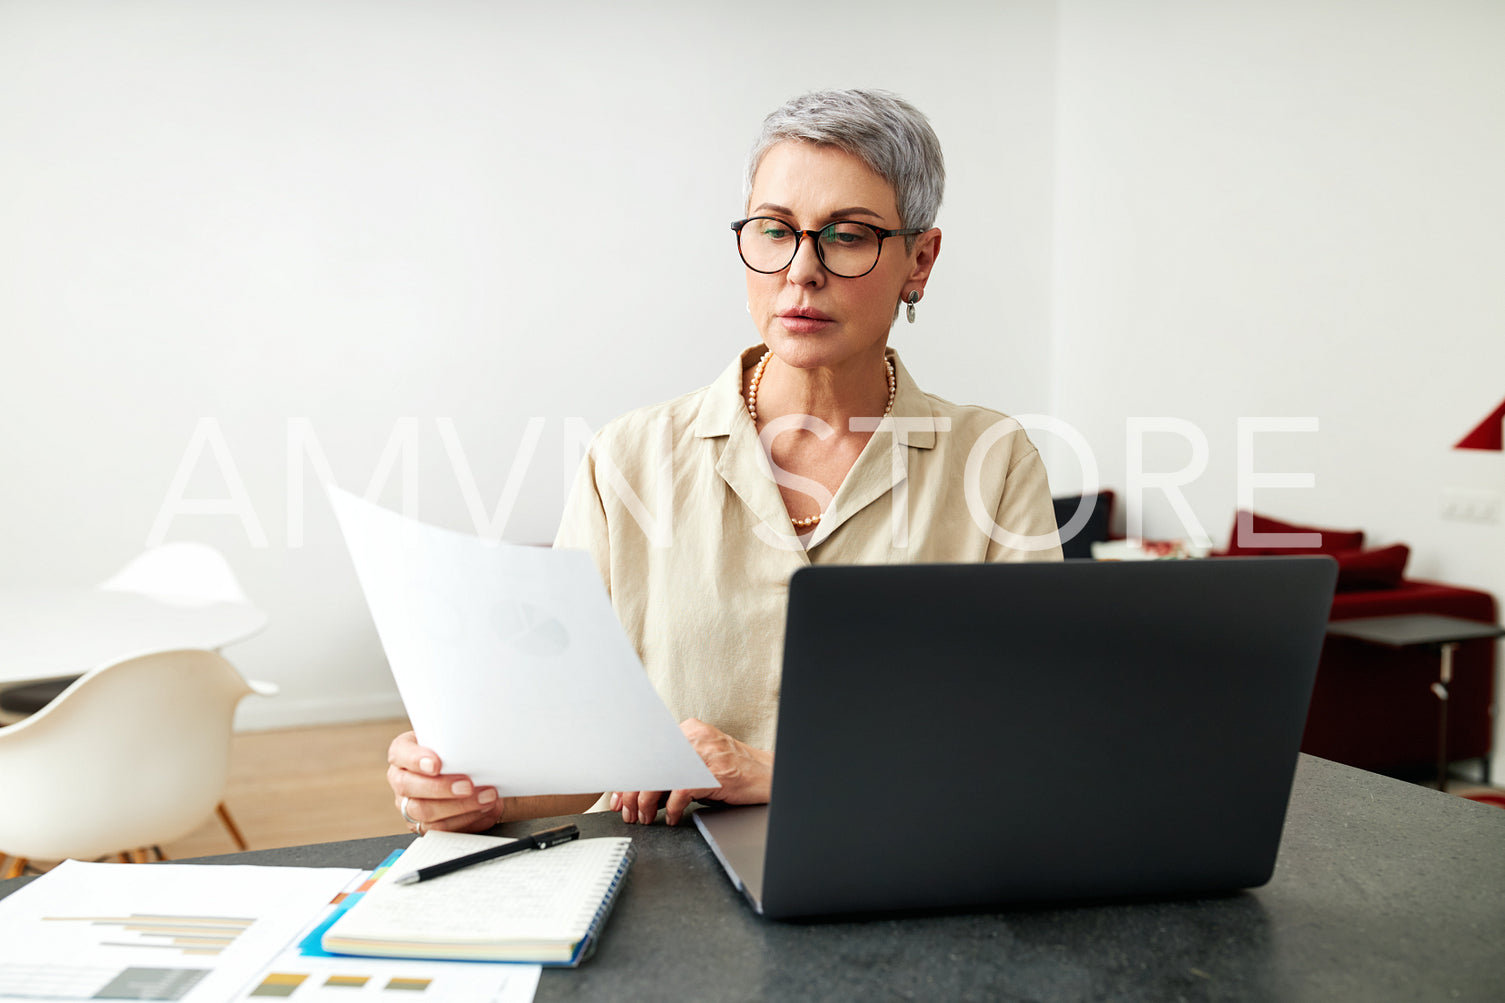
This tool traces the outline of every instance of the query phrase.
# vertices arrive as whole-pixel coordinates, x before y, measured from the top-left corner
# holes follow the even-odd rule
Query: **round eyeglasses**
[[[801,230],[786,221],[771,217],[754,217],[731,223],[731,229],[736,232],[738,251],[746,266],[755,272],[773,274],[782,271],[792,263],[805,236],[813,238],[817,255],[824,268],[833,276],[857,278],[865,275],[876,267],[885,239],[894,236],[908,236],[923,233],[923,228],[885,229],[868,223],[855,221],[838,221],[816,230]]]

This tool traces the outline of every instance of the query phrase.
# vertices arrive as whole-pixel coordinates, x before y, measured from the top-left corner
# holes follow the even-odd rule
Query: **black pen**
[[[576,825],[569,824],[531,834],[509,843],[503,844],[416,870],[393,879],[395,884],[405,885],[426,881],[472,865],[526,850],[541,850],[579,838],[579,831]]]

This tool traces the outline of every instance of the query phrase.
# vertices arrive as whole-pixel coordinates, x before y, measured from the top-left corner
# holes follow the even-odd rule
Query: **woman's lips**
[[[779,313],[780,322],[788,332],[800,334],[818,333],[835,323],[829,316],[817,310],[806,308],[798,308]]]

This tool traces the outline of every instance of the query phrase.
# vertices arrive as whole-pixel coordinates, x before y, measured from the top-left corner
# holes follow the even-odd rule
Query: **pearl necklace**
[[[772,352],[765,352],[758,362],[750,379],[747,397],[747,409],[756,427],[757,417],[757,396],[761,380]],[[892,362],[885,356],[884,360],[887,372],[888,398],[882,417],[886,418],[891,414],[896,394],[896,374]],[[824,512],[802,519],[791,519],[792,525],[801,529],[813,526],[822,519]]]

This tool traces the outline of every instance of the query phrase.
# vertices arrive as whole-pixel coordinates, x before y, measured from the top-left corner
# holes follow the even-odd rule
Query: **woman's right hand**
[[[414,732],[408,731],[396,737],[389,746],[387,777],[398,808],[418,824],[409,828],[420,833],[433,829],[474,832],[483,831],[498,823],[505,805],[493,787],[477,788],[467,775],[441,773],[442,763],[437,753],[418,744]]]

